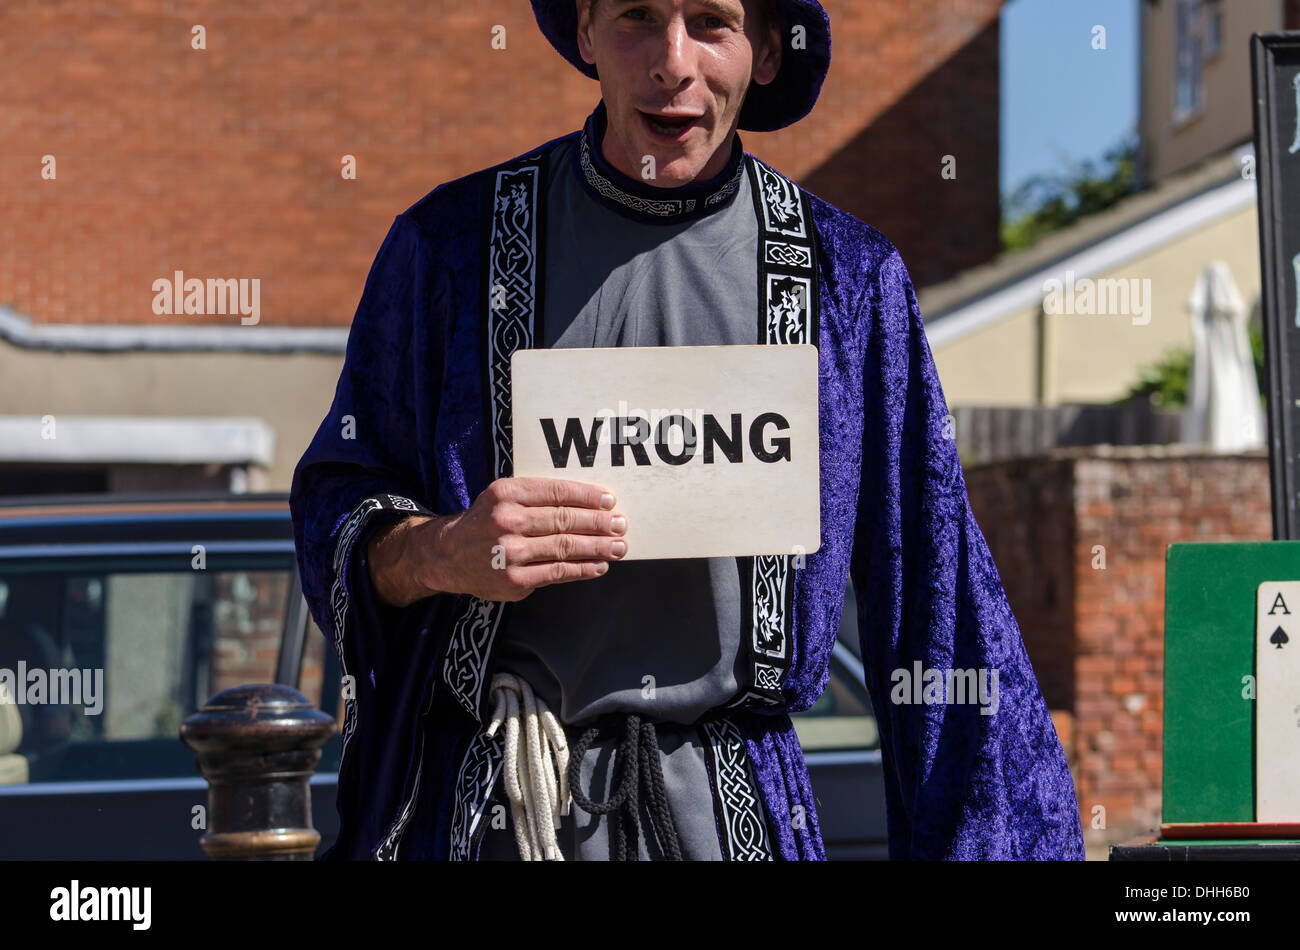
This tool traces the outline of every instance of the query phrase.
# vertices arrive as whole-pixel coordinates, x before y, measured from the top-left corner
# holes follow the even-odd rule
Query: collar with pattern
[[[744,149],[738,132],[733,138],[732,152],[727,165],[716,177],[671,188],[660,188],[631,178],[609,163],[600,149],[606,125],[605,103],[602,99],[586,121],[573,151],[575,167],[584,185],[597,200],[634,219],[657,223],[677,223],[707,215],[728,205],[739,191],[744,173]]]

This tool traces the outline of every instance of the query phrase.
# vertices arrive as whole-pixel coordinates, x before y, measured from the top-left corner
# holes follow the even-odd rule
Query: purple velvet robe
[[[857,593],[861,653],[881,738],[891,859],[1083,859],[1080,817],[1070,772],[988,548],[972,513],[943,395],[909,275],[898,252],[883,235],[744,153],[752,174],[756,213],[769,215],[761,240],[798,232],[803,238],[769,257],[805,265],[812,333],[799,339],[772,328],[773,342],[815,342],[819,350],[821,548],[782,575],[781,667],[772,679],[755,676],[751,699],[731,711],[732,735],[747,755],[767,822],[767,853],[784,860],[824,859],[813,792],[789,714],[809,707],[824,690],[847,577]],[[487,785],[491,755],[480,734],[489,715],[482,680],[494,631],[509,620],[509,606],[444,593],[399,610],[376,601],[366,570],[365,543],[379,527],[414,511],[448,514],[466,509],[492,480],[508,472],[509,401],[500,363],[515,346],[538,345],[531,323],[545,271],[539,192],[555,139],[530,153],[440,186],[396,219],[374,262],[356,313],[333,405],[294,472],[291,503],[300,570],[311,613],[338,651],[347,684],[338,802],[342,825],[330,858],[435,859],[475,857],[468,803]],[[979,704],[897,704],[896,670],[912,671],[921,668],[998,671],[997,713],[985,716]],[[777,215],[793,210],[803,223],[783,232]],[[487,290],[505,289],[506,314]]]

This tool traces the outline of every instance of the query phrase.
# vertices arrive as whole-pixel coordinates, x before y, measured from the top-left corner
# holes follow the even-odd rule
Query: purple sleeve
[[[875,280],[865,327],[862,465],[851,574],[858,603],[859,635],[867,682],[880,729],[891,859],[1082,859],[1084,854],[1079,813],[1072,777],[989,550],[970,507],[951,420],[932,357],[911,280],[897,249],[891,249]]]
[[[305,596],[314,619],[339,653],[344,674],[367,680],[384,661],[383,633],[397,610],[381,603],[370,586],[363,546],[381,526],[412,514],[431,514],[437,486],[427,483],[435,467],[421,464],[419,430],[433,423],[417,411],[416,385],[426,368],[416,364],[415,327],[428,325],[427,262],[429,258],[420,229],[404,214],[394,220],[372,266],[350,330],[345,359],[332,405],[296,467],[290,497],[297,556]]]

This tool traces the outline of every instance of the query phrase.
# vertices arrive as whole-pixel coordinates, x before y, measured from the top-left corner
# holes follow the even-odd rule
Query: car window
[[[308,616],[298,688],[307,698],[329,714],[337,716],[337,710],[341,708],[338,699],[325,700],[325,690],[327,649],[332,658],[333,650],[313,619]],[[336,661],[330,666],[337,667]]]
[[[870,750],[879,748],[879,736],[876,723],[865,688],[856,682],[842,655],[833,655],[830,665],[830,675],[827,687],[819,698],[808,710],[791,716],[802,748],[806,752],[849,749]]]
[[[312,618],[308,616],[299,689],[310,700],[335,719],[336,727],[334,735],[323,745],[316,771],[320,773],[337,772],[340,766],[341,738],[339,731],[343,723],[343,702],[341,673],[333,645],[322,632]]]
[[[856,602],[850,586],[846,591],[846,600],[842,613],[840,630],[830,658],[828,684],[821,696],[808,710],[791,716],[802,748],[806,752],[837,750],[874,750],[879,748],[879,733],[859,660],[847,644],[858,640]]]
[[[196,776],[193,754],[178,738],[179,724],[217,691],[243,683],[273,683],[291,582],[288,566],[243,568],[209,563],[196,571],[187,559],[180,570],[124,562],[65,563],[58,569],[0,564],[0,681],[6,681],[18,713],[20,737],[10,753],[26,759],[25,776],[10,781],[46,782]]]

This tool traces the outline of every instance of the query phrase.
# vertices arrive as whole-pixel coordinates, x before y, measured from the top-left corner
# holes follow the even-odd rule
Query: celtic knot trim
[[[707,760],[711,776],[722,852],[725,859],[732,861],[757,861],[774,860],[759,794],[750,773],[747,746],[738,728],[728,719],[720,718],[701,721],[700,726],[706,738]]]
[[[484,810],[501,768],[503,759],[503,730],[490,737],[483,731],[478,731],[471,740],[459,769],[456,784],[451,825],[450,861],[466,861],[474,859],[477,842],[481,839],[485,826],[482,820]]]
[[[331,613],[333,624],[333,641],[343,683],[353,675],[348,666],[344,645],[351,605],[346,579],[355,543],[368,523],[378,514],[385,511],[418,514],[433,514],[430,510],[413,500],[401,495],[384,493],[364,498],[346,518],[338,530],[332,561]],[[372,853],[376,860],[390,860],[394,858],[402,833],[411,814],[422,771],[422,754],[414,778],[414,788],[384,838]],[[340,772],[344,770],[351,742],[356,730],[358,718],[358,691],[355,687],[343,693],[344,719],[341,731]],[[417,725],[417,743],[422,744],[422,727]]]
[[[749,173],[759,230],[758,305],[758,343],[763,344],[818,344],[818,317],[819,307],[813,222],[809,199],[793,181],[749,155]],[[782,687],[792,660],[791,640],[794,626],[795,560],[794,555],[763,555],[738,559],[742,591],[743,642],[745,678],[727,707],[759,706],[774,707],[783,703]]]
[[[537,330],[539,271],[541,264],[539,203],[544,200],[543,185],[545,175],[542,161],[505,167],[495,174],[490,227],[485,238],[486,281],[483,296],[483,324],[485,328],[484,372],[491,437],[489,449],[490,472],[494,479],[512,475],[511,357],[516,350],[533,347]],[[476,721],[482,722],[481,707],[493,645],[505,611],[505,604],[468,596],[450,635],[441,674],[451,693]]]

